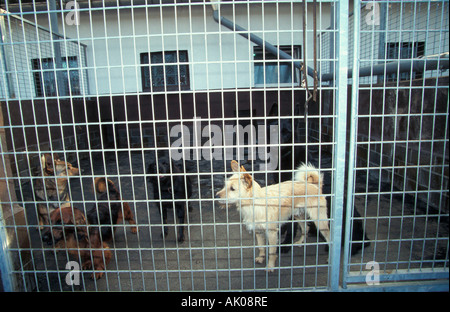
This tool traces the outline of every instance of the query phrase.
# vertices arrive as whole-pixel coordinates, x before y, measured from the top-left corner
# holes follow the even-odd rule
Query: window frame
[[[298,68],[294,67],[292,62],[290,60],[280,59],[276,56],[268,52],[264,52],[262,47],[257,46],[253,46],[253,59],[254,63],[253,68],[254,73],[253,74],[254,88],[275,87],[297,87],[301,85],[302,77],[302,72]],[[293,59],[301,59],[302,51],[302,45],[281,45],[276,47],[290,55],[294,54]],[[278,68],[276,82],[267,82],[267,72],[266,65],[272,65],[276,63]],[[287,64],[290,68],[290,82],[280,82],[280,71],[279,69],[281,64]],[[256,66],[260,66],[263,65],[263,77],[260,79],[256,79],[257,71]],[[265,80],[263,82],[257,82],[257,80]]]
[[[37,58],[31,59],[32,72],[35,91],[35,95],[37,98],[50,97],[54,97],[58,96],[57,75],[60,72],[64,74],[64,78],[67,88],[68,94],[63,94],[65,95],[76,96],[81,95],[80,74],[78,60],[78,56],[65,56],[60,58],[63,67],[59,69],[55,68],[55,58],[50,57],[48,58]],[[51,86],[44,82],[48,81],[44,76],[45,73],[51,73],[50,77],[52,77],[51,82]],[[78,73],[78,80],[74,79],[73,73]],[[47,68],[43,68],[43,63],[52,65]],[[72,60],[76,62],[75,66],[70,66]]]
[[[142,91],[145,92],[170,91],[181,91],[190,90],[190,81],[189,58],[189,54],[187,50],[171,50],[169,51],[157,51],[140,53],[141,73]],[[155,86],[153,83],[153,71],[160,67],[163,67],[164,79],[164,85],[159,85]],[[176,66],[176,77],[177,85],[167,85],[167,67]],[[177,62],[166,62],[166,56],[176,54]],[[162,62],[152,63],[152,55],[154,56],[158,55],[162,55]],[[183,67],[185,71],[184,79],[180,78],[181,67]],[[186,61],[180,61],[180,56],[183,52],[185,56]]]
[[[425,55],[425,51],[426,45],[424,41],[415,41],[413,42],[386,42],[386,60],[389,61],[411,60]],[[397,80],[404,81],[423,78],[423,73],[415,72],[407,72],[399,73],[399,77],[397,71],[396,73],[386,74],[385,78],[386,82],[396,82]]]

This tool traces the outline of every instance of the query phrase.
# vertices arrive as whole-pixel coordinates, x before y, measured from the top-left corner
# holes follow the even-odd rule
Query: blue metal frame
[[[328,290],[335,291],[449,291],[449,267],[428,269],[428,268],[401,270],[397,269],[391,274],[384,270],[378,275],[379,283],[368,285],[366,271],[350,272],[351,260],[350,256],[355,186],[355,178],[358,116],[359,88],[360,77],[375,73],[374,68],[378,68],[382,74],[389,68],[400,71],[401,62],[371,66],[369,71],[365,70],[360,71],[360,37],[361,29],[356,25],[361,25],[361,0],[354,0],[353,7],[353,21],[355,26],[353,32],[354,46],[351,65],[349,61],[349,44],[350,28],[349,15],[350,7],[348,1],[335,0],[335,6],[331,9],[332,33],[335,34],[336,42],[330,45],[330,60],[337,60],[331,67],[331,73],[321,77],[324,82],[328,76],[333,90],[334,112],[334,145],[333,174],[331,204],[331,240],[329,252]],[[0,208],[0,267],[3,291],[14,291],[15,283],[13,272],[13,264],[10,257],[5,222]],[[220,16],[218,10],[214,10],[214,18],[218,23],[235,31],[240,31],[240,35],[267,49],[283,58],[291,59],[261,39],[251,34],[247,35],[245,29]],[[440,61],[417,60],[407,62],[405,70],[414,69],[414,62],[426,67],[433,64],[448,68],[448,61]],[[348,95],[348,86],[349,76],[352,80],[352,92]],[[349,141],[347,142],[347,128],[350,128]],[[344,208],[344,193],[347,197],[347,203]],[[301,63],[296,60],[295,65],[300,67]],[[347,120],[348,112],[350,108],[350,119]],[[349,147],[348,155],[346,151],[347,143]],[[342,233],[344,222],[346,231]],[[348,106],[349,97],[352,105]],[[167,272],[167,283],[170,276]],[[346,172],[348,177],[345,185]],[[347,211],[345,220],[344,209]],[[379,50],[384,50],[380,44]],[[346,161],[349,169],[346,170]],[[448,5],[448,1],[442,2]]]
[[[353,215],[353,186],[354,176],[353,169],[355,164],[356,130],[356,122],[358,97],[359,93],[357,88],[352,87],[351,98],[350,128],[349,143],[348,175],[347,190],[347,204],[346,209],[347,213],[345,223],[346,221],[345,243],[350,241],[351,222]],[[352,76],[352,85],[354,86],[358,85],[359,74],[359,63],[360,33],[358,28],[354,26],[353,33],[353,62],[352,67],[355,74]],[[350,260],[350,244],[346,243],[344,247],[343,272],[344,279],[343,280],[343,287],[347,288],[348,264]],[[353,12],[354,24],[360,21],[360,0],[355,0],[354,3]]]
[[[359,94],[359,78],[362,76],[360,72],[360,29],[357,25],[361,25],[360,21],[361,17],[361,0],[355,0],[353,11],[354,15],[353,44],[353,61],[352,68],[348,72],[353,74],[351,77],[352,81],[350,127],[348,162],[348,178],[347,187],[346,226],[343,266],[343,282],[341,291],[449,291],[449,267],[431,269],[423,268],[419,269],[397,270],[390,274],[382,271],[378,276],[378,283],[369,286],[366,281],[367,273],[363,272],[349,272],[352,222],[353,216],[354,183],[357,136],[357,126]],[[339,28],[339,38],[343,37],[343,29]],[[345,83],[342,87],[339,83],[339,88],[348,89]],[[340,65],[338,71],[345,70]],[[337,161],[336,165],[337,169],[341,164]],[[345,48],[339,45],[337,49]],[[341,12],[337,18],[342,17]],[[398,64],[396,64],[397,69],[400,70]],[[342,57],[341,52],[338,57]],[[337,143],[339,147],[339,137]],[[336,197],[338,193],[336,190]]]
[[[330,283],[330,288],[333,292],[339,290],[340,267],[343,213],[344,191],[345,169],[346,149],[347,87],[348,51],[348,27],[349,3],[346,1],[341,1],[337,3],[337,41],[336,45],[337,49],[336,54],[338,60],[335,84],[335,105],[336,109],[335,134],[335,140],[334,157],[335,171],[332,190],[335,192],[331,202],[332,214],[331,212],[332,219],[331,234],[332,242],[330,250],[329,259],[331,267],[329,279]]]
[[[13,284],[13,280],[10,272],[12,272],[12,266],[11,261],[8,250],[6,235],[6,230],[4,224],[3,213],[0,207],[0,266],[1,278],[3,286],[3,291],[10,292],[14,290]]]

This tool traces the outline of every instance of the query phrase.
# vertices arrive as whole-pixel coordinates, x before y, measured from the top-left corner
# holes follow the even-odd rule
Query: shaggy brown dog
[[[98,279],[103,276],[106,266],[110,262],[112,254],[107,243],[101,241],[98,228],[88,228],[88,224],[85,216],[81,210],[69,206],[57,209],[52,212],[50,216],[51,223],[51,227],[46,229],[43,233],[42,240],[48,244],[54,244],[55,248],[66,249],[70,255],[74,256],[77,260],[81,258],[83,270],[92,268],[98,272],[93,273],[92,278]]]

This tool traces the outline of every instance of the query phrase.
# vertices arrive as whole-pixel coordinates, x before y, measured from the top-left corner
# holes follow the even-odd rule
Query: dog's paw
[[[133,227],[132,226],[131,231],[133,234],[137,234],[137,231],[138,233],[137,227]]]
[[[274,272],[274,268],[272,267],[268,267],[267,270],[268,273],[273,273]]]
[[[91,260],[89,260],[85,261],[82,265],[82,269],[84,270],[88,270],[92,268],[92,264]]]
[[[161,233],[161,237],[162,239],[166,239],[168,235],[168,228],[166,227],[165,226]]]
[[[257,256],[259,257],[255,258],[255,262],[260,264],[264,263],[265,259],[265,256]]]
[[[184,236],[180,236],[177,238],[177,242],[181,244],[181,242],[182,244],[185,240]]]
[[[104,272],[97,272],[93,273],[91,277],[93,280],[97,280],[101,278],[104,274]]]

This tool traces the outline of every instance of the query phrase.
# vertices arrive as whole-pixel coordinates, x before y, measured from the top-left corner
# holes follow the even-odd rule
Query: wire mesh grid
[[[364,271],[371,262],[377,266],[369,266],[381,274],[377,281],[430,278],[434,276],[448,277],[448,133],[448,96],[447,91],[448,69],[435,71],[413,71],[413,66],[403,71],[398,64],[392,74],[360,79],[355,73],[351,83],[359,87],[352,94],[352,113],[356,118],[350,141],[352,162],[349,173],[354,183],[348,193],[354,206],[360,208],[358,215],[354,215],[352,219],[362,221],[367,232],[375,234],[368,240],[372,247],[364,249],[361,258],[349,257],[345,275],[349,283],[367,281]],[[448,10],[448,2],[413,2],[391,3],[371,4],[379,7],[375,11],[380,12],[378,27],[374,21],[361,18],[361,23],[371,24],[368,30],[354,31],[357,40],[351,45],[358,50],[352,51],[353,66],[364,67],[370,62],[393,62],[389,59],[434,59],[445,61],[448,48],[448,21],[443,18]],[[353,233],[349,235],[350,240],[366,241]],[[368,41],[370,46],[379,47],[371,50],[367,48]],[[363,16],[363,9],[356,15]],[[417,43],[422,43],[420,50]]]
[[[29,99],[43,97],[49,98],[59,96],[77,95],[77,96],[89,94],[88,88],[87,75],[85,71],[86,63],[86,46],[79,42],[55,33],[43,26],[37,24],[32,21],[13,15],[2,17],[2,77],[8,77],[2,80],[0,98],[12,98]],[[60,84],[64,84],[67,90],[66,94],[57,93],[56,86],[56,77],[60,73],[64,78]],[[59,71],[55,72],[56,64],[53,57],[56,53],[60,56],[62,65]]]
[[[345,54],[335,46],[340,31],[337,15],[343,12],[335,1],[302,2],[224,1],[216,4],[220,22],[223,16],[249,31],[228,30],[213,19],[213,3],[201,1],[153,1],[55,2],[55,8],[35,0],[34,5],[11,1],[2,6],[2,46],[2,165],[3,240],[8,242],[7,250],[11,260],[5,267],[14,280],[12,288],[29,291],[112,290],[187,290],[330,289],[342,266],[328,255],[341,248],[350,256],[343,264],[348,282],[361,282],[370,271],[365,265],[374,260],[381,265],[382,274],[420,268],[448,274],[448,211],[441,207],[448,207],[448,139],[447,130],[448,94],[434,72],[426,71],[430,79],[407,83],[360,85],[356,141],[354,158],[356,165],[349,172],[356,182],[348,185],[353,213],[348,215],[348,239],[338,230],[329,246],[317,229],[312,229],[304,243],[296,243],[302,232],[295,221],[278,222],[277,244],[265,242],[267,263],[270,247],[280,248],[274,272],[267,272],[267,264],[254,263],[259,254],[257,237],[242,221],[242,213],[230,205],[223,208],[215,197],[231,174],[230,161],[236,158],[262,187],[291,179],[298,162],[310,162],[324,174],[323,189],[329,211],[327,219],[332,229],[347,203],[336,190],[337,172],[342,172],[346,161],[336,160],[336,150],[343,142],[335,133],[347,124],[337,121],[339,85],[325,82],[320,85],[319,100],[304,113],[307,98],[303,78],[291,61],[274,56],[244,37],[250,32],[312,66],[314,61],[313,5],[317,5],[317,30],[332,36],[319,36],[317,61],[324,74],[326,66],[340,72],[339,56]],[[72,219],[77,208],[86,218],[90,246],[85,248],[75,225],[66,225],[63,249],[54,238],[44,239],[49,229],[61,230],[57,225],[40,227],[39,203],[49,210],[67,205],[66,190]],[[429,15],[425,26],[426,54],[448,50],[448,1],[438,3],[408,3]],[[112,218],[117,209],[124,217],[117,222],[111,239],[103,247],[93,247],[94,219],[105,209]],[[88,250],[91,258],[100,249],[103,262],[110,257],[99,279],[92,279],[93,267],[84,267],[83,248]],[[434,127],[419,126],[418,137],[412,138],[413,129],[402,138],[399,130],[411,128],[416,119],[419,125],[432,123]],[[107,186],[106,195],[94,192],[100,178],[106,178],[115,184]],[[307,42],[303,43],[302,12],[307,11]],[[430,104],[409,109],[413,97]],[[126,219],[125,202],[129,206],[137,227]],[[13,21],[30,25],[30,36]],[[48,219],[63,218],[62,213],[47,213]],[[57,179],[57,163],[62,162],[62,178]],[[52,29],[45,37],[36,37],[43,29]],[[386,60],[368,57],[371,64]],[[75,237],[75,246],[67,246],[70,237]],[[369,49],[361,43],[361,55]],[[51,185],[58,193],[51,198]],[[396,111],[388,111],[391,100]],[[71,87],[79,82],[79,92]],[[400,32],[408,26],[393,28]],[[60,46],[60,58],[54,48]],[[307,76],[310,88],[314,80]],[[116,222],[109,220],[105,224],[111,226]],[[393,99],[385,95],[392,91]]]

